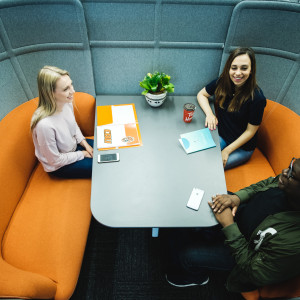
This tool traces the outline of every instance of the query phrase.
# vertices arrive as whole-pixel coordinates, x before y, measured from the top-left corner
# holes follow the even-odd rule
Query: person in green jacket
[[[231,195],[215,195],[209,204],[220,225],[210,229],[200,229],[192,230],[182,229],[170,235],[170,253],[171,260],[166,278],[170,284],[179,287],[184,287],[194,285],[202,285],[208,282],[208,273],[214,270],[226,270],[231,271],[226,284],[228,290],[234,292],[247,292],[262,286],[280,282],[300,275],[300,159],[293,158],[288,168],[283,170],[280,175],[266,179],[243,189]]]

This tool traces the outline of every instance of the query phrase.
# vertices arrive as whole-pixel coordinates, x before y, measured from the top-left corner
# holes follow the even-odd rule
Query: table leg
[[[158,237],[159,233],[159,228],[152,228],[152,237]]]

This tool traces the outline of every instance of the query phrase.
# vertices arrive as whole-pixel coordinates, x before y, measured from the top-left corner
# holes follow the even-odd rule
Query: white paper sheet
[[[134,123],[136,122],[134,112],[132,105],[118,106],[114,106],[113,104],[112,108],[113,124],[125,124]]]

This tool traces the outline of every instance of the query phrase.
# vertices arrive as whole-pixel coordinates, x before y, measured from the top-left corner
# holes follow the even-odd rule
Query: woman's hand
[[[235,216],[235,214],[239,205],[240,205],[240,198],[236,195],[232,195],[224,194],[220,195],[216,194],[218,195],[212,197],[212,205],[210,205],[212,209],[215,214],[222,213],[223,211],[224,210],[229,207],[232,208],[232,215]]]
[[[229,156],[231,152],[227,150],[229,149],[225,148],[221,151],[222,161],[223,163],[223,167],[225,167],[228,160]]]
[[[87,157],[92,158],[93,156],[93,148],[89,145],[85,139],[79,144],[82,146],[87,150],[85,151],[81,151],[83,152],[85,157]],[[88,153],[85,153],[86,152]]]
[[[211,108],[209,102],[209,97],[212,95],[209,95],[204,87],[197,95],[197,99],[199,104],[206,116],[205,125],[205,127],[207,127],[211,130],[215,130],[217,125],[218,125],[218,121]]]
[[[205,123],[205,127],[207,127],[211,130],[216,130],[218,124],[218,120],[214,114],[210,114],[206,116]]]
[[[82,150],[84,157],[91,158],[93,157],[88,151],[84,150],[83,151]]]
[[[234,142],[233,142],[223,149],[221,153],[222,154],[223,168],[226,165],[229,155],[237,149],[244,145],[246,143],[254,136],[257,131],[259,127],[259,125],[251,125],[249,122],[246,129]]]
[[[86,150],[90,155],[90,157],[93,157],[93,148],[87,143],[86,147],[85,145]]]

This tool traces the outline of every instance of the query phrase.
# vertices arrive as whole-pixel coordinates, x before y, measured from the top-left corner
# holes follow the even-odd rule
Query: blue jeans
[[[58,177],[67,178],[91,178],[92,172],[92,165],[93,159],[91,158],[84,157],[84,159],[70,164],[62,167],[57,170],[50,173]],[[80,145],[77,145],[77,147],[76,151],[81,151],[86,149]],[[94,141],[90,139],[86,139],[86,140],[91,147],[93,147],[93,143]]]
[[[226,170],[237,166],[243,164],[248,161],[251,157],[254,151],[248,151],[238,148],[229,155],[228,160],[224,168]],[[220,140],[220,144],[221,150],[228,146],[229,142],[228,144],[221,136],[219,136]]]
[[[213,227],[192,229],[190,228],[185,229],[183,228],[171,230],[168,236],[169,245],[169,261],[167,273],[178,274],[191,282],[204,281],[208,276],[208,271],[230,271],[235,265],[235,261],[228,246],[224,244],[225,236],[221,230],[221,226],[219,224]]]

